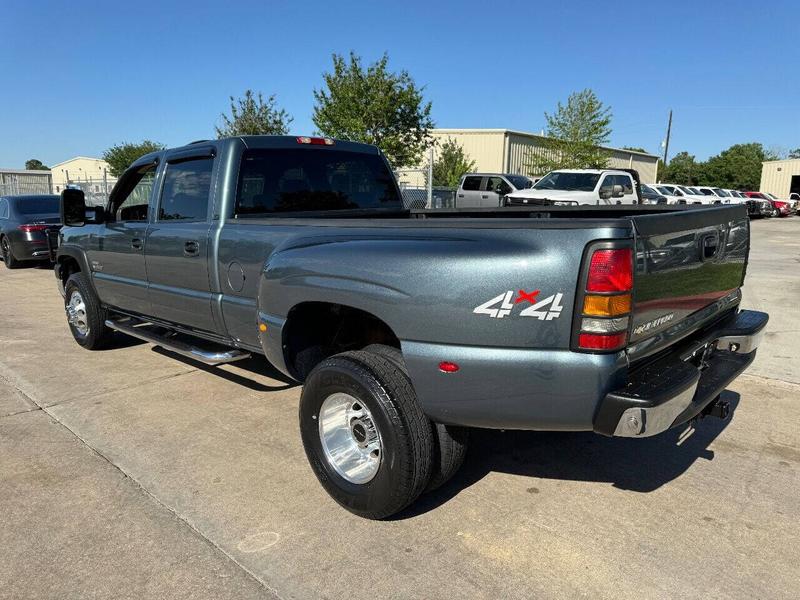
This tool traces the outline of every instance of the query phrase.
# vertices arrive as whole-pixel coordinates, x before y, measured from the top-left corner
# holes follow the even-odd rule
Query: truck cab
[[[526,176],[515,174],[491,173],[466,173],[461,179],[456,195],[456,208],[486,208],[502,206],[502,200],[508,194],[530,188],[534,182]]]
[[[564,169],[550,172],[530,188],[508,194],[505,202],[506,206],[545,205],[565,206],[576,205],[597,205],[638,204],[639,200],[634,179],[629,172],[620,170],[576,169]]]

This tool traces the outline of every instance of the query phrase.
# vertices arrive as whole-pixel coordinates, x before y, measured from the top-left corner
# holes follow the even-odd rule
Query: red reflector
[[[606,292],[627,291],[632,288],[632,251],[629,247],[620,249],[607,249],[597,250],[593,253],[590,264],[586,290],[592,292]]]
[[[30,224],[24,224],[19,226],[18,225],[18,229],[24,232],[28,232],[28,233],[32,232],[43,231],[49,227],[47,225],[39,224],[34,225]]]
[[[460,368],[458,364],[452,362],[444,361],[439,363],[439,370],[446,373],[453,373],[457,372]]]
[[[313,137],[301,136],[296,138],[297,143],[305,144],[318,145],[334,145],[334,140],[327,138]]]
[[[578,346],[583,349],[606,350],[617,349],[625,344],[627,332],[621,332],[616,334],[607,335],[583,333],[579,334]]]

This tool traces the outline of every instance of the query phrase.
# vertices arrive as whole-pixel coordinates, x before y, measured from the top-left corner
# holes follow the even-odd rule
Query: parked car
[[[533,185],[533,181],[526,176],[513,174],[487,173],[467,173],[461,179],[456,195],[456,208],[497,207],[502,206],[504,196],[510,193],[529,188]]]
[[[743,193],[750,198],[761,200],[769,204],[771,208],[770,216],[775,217],[784,217],[789,216],[791,210],[790,205],[787,201],[774,200],[765,193],[752,191],[748,191]]]
[[[720,188],[716,188],[705,186],[696,186],[695,188],[705,196],[710,197],[714,203],[723,203],[723,198],[727,196],[725,194]]]
[[[797,209],[798,201],[790,199],[785,199],[779,198],[775,195],[771,193],[765,192],[764,195],[765,195],[774,202],[783,202],[788,203],[789,207],[790,214],[797,214]]]
[[[212,366],[259,354],[290,378],[304,382],[299,408],[299,431],[312,469],[327,492],[346,509],[367,518],[389,517],[452,476],[464,460],[468,427],[596,432],[609,436],[644,438],[704,416],[724,417],[729,409],[719,393],[753,361],[768,315],[739,309],[749,245],[749,226],[743,207],[721,206],[688,211],[660,206],[549,207],[546,216],[538,209],[457,210],[407,210],[387,161],[375,146],[313,137],[245,136],[197,143],[145,155],[133,163],[114,186],[108,205],[89,216],[81,190],[62,192],[63,220],[54,275],[65,302],[67,323],[76,343],[90,351],[108,345],[115,330]]]
[[[653,187],[646,184],[641,184],[640,186],[642,198],[642,204],[668,204],[668,198],[663,194],[659,192]]]
[[[512,192],[507,195],[505,205],[510,206],[541,205],[568,206],[573,205],[639,204],[639,200],[634,179],[629,172],[621,170],[600,170],[592,169],[570,170],[566,169],[550,172],[528,189]]]
[[[12,269],[20,266],[24,262],[49,260],[50,254],[47,237],[49,231],[60,228],[59,203],[59,195],[19,195],[0,197],[0,255],[6,267]]]
[[[665,189],[673,196],[684,201],[678,203],[708,205],[716,203],[698,190],[686,186],[666,183],[662,183],[658,185],[659,189]]]

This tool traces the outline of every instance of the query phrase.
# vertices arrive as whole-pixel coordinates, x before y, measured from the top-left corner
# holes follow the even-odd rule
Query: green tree
[[[437,157],[432,166],[433,185],[445,187],[457,187],[462,176],[466,173],[475,170],[477,164],[466,153],[461,145],[456,141],[449,137],[442,145]]]
[[[119,177],[135,160],[148,153],[164,149],[164,145],[160,143],[149,140],[144,140],[139,143],[129,143],[125,142],[112,146],[104,152],[102,157],[109,165],[109,171],[112,176]]]
[[[703,183],[707,185],[736,189],[746,189],[751,190],[758,189],[760,185],[762,165],[763,161],[772,159],[773,155],[770,151],[765,150],[761,143],[746,143],[744,144],[736,144],[709,159],[705,164]]]
[[[683,151],[676,154],[663,169],[659,169],[659,180],[668,183],[684,185],[694,185],[698,183],[703,170],[702,163],[697,163],[695,156]]]
[[[631,151],[635,152],[648,153],[646,152],[648,151],[643,148],[639,147],[623,146],[622,149]]]
[[[283,109],[276,106],[275,94],[271,95],[265,101],[261,93],[255,94],[248,88],[243,97],[236,99],[231,95],[230,100],[230,116],[221,113],[223,123],[221,127],[215,125],[215,131],[218,138],[246,135],[284,135],[288,133],[290,124],[294,119]]]
[[[599,147],[608,142],[611,132],[611,109],[605,106],[591,89],[586,89],[569,95],[566,105],[558,104],[554,114],[545,113],[548,137],[544,140],[541,147],[531,152],[525,165],[531,175],[540,175],[557,168],[606,168],[610,158],[609,152]]]
[[[394,168],[416,165],[421,161],[423,152],[430,143],[430,129],[434,126],[430,116],[431,102],[425,102],[422,94],[423,88],[418,87],[407,71],[391,72],[388,68],[388,55],[384,54],[378,61],[364,68],[360,57],[351,51],[348,61],[343,55],[333,54],[333,72],[322,73],[326,89],[314,90],[315,104],[312,119],[319,131],[327,136],[377,145],[384,153]]]
[[[30,159],[25,162],[25,170],[50,170],[50,168],[42,163],[39,159]]]
[[[788,158],[792,159],[796,159],[800,158],[800,147],[799,147],[789,151],[788,156]]]

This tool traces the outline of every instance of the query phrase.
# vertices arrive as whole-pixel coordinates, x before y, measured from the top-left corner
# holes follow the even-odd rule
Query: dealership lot
[[[0,270],[3,316],[0,325],[0,493],[0,597],[284,597],[562,597],[796,597],[800,568],[796,558],[800,479],[800,357],[794,342],[800,331],[800,217],[753,221],[753,245],[743,306],[770,312],[769,330],[755,363],[725,394],[735,408],[731,422],[706,420],[678,446],[678,431],[645,440],[609,439],[586,433],[475,432],[465,467],[452,482],[388,523],[364,521],[340,509],[322,490],[307,464],[296,427],[299,389],[256,359],[219,368],[204,368],[124,337],[113,350],[89,353],[76,346],[68,330],[53,276],[48,269]]]

